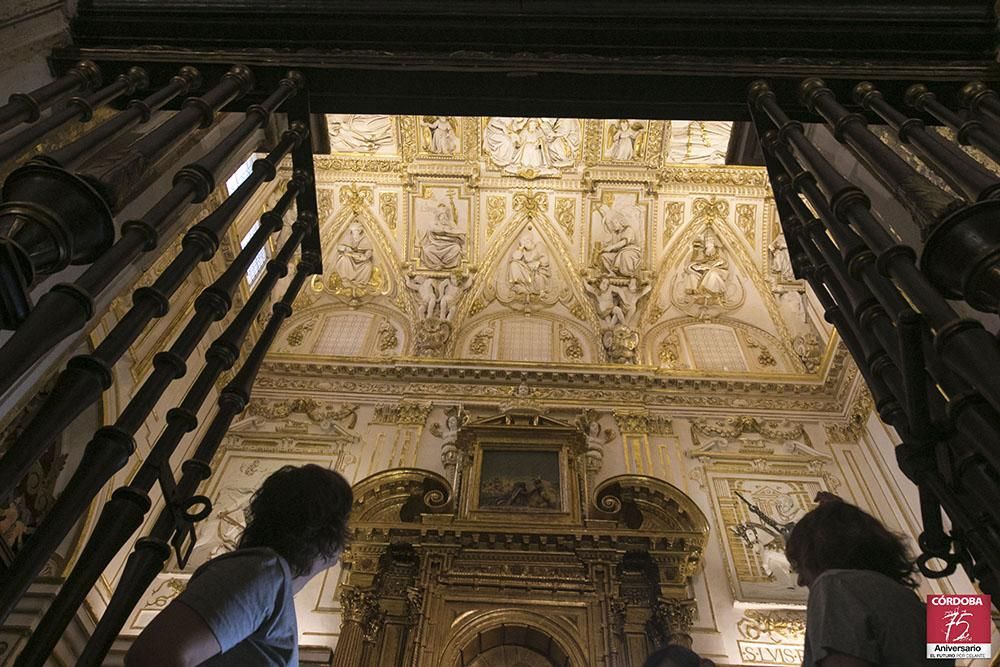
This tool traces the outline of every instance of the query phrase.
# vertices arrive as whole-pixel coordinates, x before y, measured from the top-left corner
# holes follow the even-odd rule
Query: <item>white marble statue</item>
[[[446,321],[451,319],[455,311],[457,304],[461,297],[463,292],[463,286],[454,274],[447,278],[441,279],[438,285],[438,300],[439,318]]]
[[[784,234],[779,234],[769,246],[771,258],[770,265],[772,270],[782,282],[791,282],[795,280],[787,244]]]
[[[424,116],[421,122],[429,132],[430,140],[426,147],[429,152],[440,155],[450,155],[455,153],[459,145],[459,140],[457,134],[457,121],[453,118],[442,116]]]
[[[526,295],[543,295],[548,292],[551,273],[549,258],[531,232],[520,235],[516,249],[511,254],[508,265],[508,279],[512,293]]]
[[[626,285],[612,283],[607,277],[603,277],[596,281],[584,281],[584,287],[594,296],[598,315],[601,319],[604,328],[612,328],[629,324],[637,309],[638,301],[652,289],[652,285],[647,282],[640,285],[633,285],[634,279]]]
[[[466,234],[455,231],[456,223],[454,211],[445,202],[438,202],[433,212],[434,220],[429,230],[425,232],[420,242],[420,256],[422,267],[430,269],[439,270],[457,267],[463,258],[466,239]]]
[[[507,118],[497,117],[490,120],[484,131],[484,148],[492,161],[506,173],[529,178],[558,175],[560,169],[574,166],[580,141],[580,122],[575,119],[535,118]]]
[[[444,321],[450,320],[454,314],[458,303],[468,282],[468,277],[461,277],[453,274],[446,277],[440,278],[424,275],[410,275],[407,280],[407,286],[416,293],[418,303],[417,314],[420,319],[425,320],[435,318]]]
[[[421,275],[411,276],[407,279],[407,286],[417,294],[418,304],[417,315],[422,319],[433,317],[436,310],[438,297],[434,279],[430,277]]]
[[[372,247],[361,224],[357,222],[352,222],[349,227],[347,232],[336,247],[337,256],[335,262],[334,269],[346,285],[367,285],[371,279],[373,270],[373,254]]]

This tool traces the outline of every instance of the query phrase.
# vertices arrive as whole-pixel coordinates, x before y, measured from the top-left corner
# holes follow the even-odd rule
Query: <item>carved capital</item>
[[[696,608],[696,602],[692,599],[659,598],[652,606],[652,614],[647,628],[651,638],[657,645],[678,644],[690,646],[691,642],[690,631],[693,626]]]
[[[363,591],[352,588],[345,588],[341,593],[341,604],[344,621],[358,623],[361,628],[364,640],[368,642],[374,642],[385,623],[386,612],[381,608],[377,595],[370,591]]]

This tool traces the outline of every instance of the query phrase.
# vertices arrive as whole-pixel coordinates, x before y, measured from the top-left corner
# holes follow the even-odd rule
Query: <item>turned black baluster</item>
[[[16,157],[27,148],[49,133],[75,119],[82,124],[91,120],[96,109],[123,95],[130,95],[137,90],[144,90],[149,84],[148,75],[142,67],[131,67],[126,74],[119,75],[113,83],[86,96],[72,96],[61,109],[54,111],[43,120],[24,129],[7,139],[0,142],[0,162]]]
[[[1000,227],[1000,180],[952,144],[945,141],[937,133],[927,131],[919,119],[907,118],[890,106],[870,84],[862,83],[854,91],[860,102],[877,113],[898,131],[901,140],[911,143],[921,157],[957,190],[977,203],[939,218],[938,222],[928,230],[920,266],[947,298],[966,300],[976,309],[995,313],[1000,306]]]
[[[773,131],[762,132],[762,143],[783,227],[801,253],[792,253],[793,265],[810,283],[824,307],[827,319],[836,326],[871,390],[883,421],[893,425],[906,441],[910,467],[930,465],[924,476],[934,479],[941,488],[941,475],[935,471],[935,445],[942,432],[931,420],[931,414],[944,415],[945,403],[935,386],[929,386],[924,364],[922,337],[927,330],[920,317],[902,300],[888,281],[880,279],[889,288],[879,290],[881,300],[892,313],[892,322],[876,335],[877,341],[891,349],[896,348],[895,362],[884,355],[881,368],[870,367],[867,360],[871,355],[858,340],[858,332],[864,329],[857,314],[872,297],[865,284],[852,281],[840,257],[855,257],[853,268],[859,274],[867,274],[866,282],[880,277],[870,275],[870,263],[856,261],[870,254],[844,248],[838,253],[826,235],[822,221],[832,221],[831,211],[818,205],[817,219],[788,186],[789,180],[785,170],[794,174],[795,187],[801,191],[816,187],[812,176],[801,168],[786,148],[776,141]],[[954,570],[960,555],[951,552],[951,539],[934,525],[941,526],[939,509],[936,525],[930,516],[922,536],[920,568],[929,576],[945,576]],[[988,476],[987,465],[982,457],[970,452],[965,465],[975,479],[973,502],[994,508],[1000,500],[994,485],[981,483]],[[902,384],[891,391],[881,378],[892,363],[898,363]],[[943,558],[947,563],[942,570],[933,570],[927,565],[930,558]],[[889,414],[883,414],[883,401],[898,406]],[[985,441],[996,441],[995,423],[993,436],[984,436]],[[803,228],[799,219],[810,220]],[[840,282],[842,289],[835,289],[835,281]],[[922,498],[928,487],[921,485]],[[855,241],[847,237],[848,245]]]
[[[238,148],[243,145],[253,132],[265,123],[270,113],[299,89],[302,78],[292,72],[262,104],[249,107],[243,122],[202,158],[182,168],[175,176],[173,188],[139,220],[128,221],[122,224],[122,237],[73,283],[57,285],[43,296],[26,321],[0,350],[0,394],[4,393],[42,354],[67,336],[83,327],[93,314],[93,299],[140,254],[156,247],[163,236],[169,237],[176,225],[171,225],[181,210],[190,203],[204,200],[214,187],[220,171]],[[121,349],[112,356],[118,357],[142,330],[143,322],[135,332],[123,326],[121,339],[106,342]],[[162,298],[158,306],[159,317],[166,313],[170,304]],[[105,386],[109,377],[106,371],[97,370],[105,376]],[[146,293],[152,300],[156,295]]]
[[[293,302],[308,276],[316,271],[318,260],[305,252],[281,300],[273,305],[271,317],[235,378],[221,391],[218,411],[207,428],[192,458],[184,462],[182,476],[170,495],[170,505],[161,512],[149,536],[138,540],[126,564],[122,578],[77,664],[83,666],[100,665],[134,607],[169,557],[172,542],[183,564],[193,545],[193,523],[207,515],[210,504],[206,497],[195,495],[200,483],[210,476],[212,460],[233,420],[249,403],[252,386],[264,358],[284,320],[291,315]],[[306,212],[311,224],[316,224],[314,215]]]
[[[106,504],[75,566],[50,607],[26,644],[15,665],[41,665],[54,647],[89,591],[115,555],[141,526],[144,517],[152,505],[148,493],[160,476],[183,436],[198,426],[197,414],[221,374],[233,366],[252,324],[280,277],[287,273],[287,265],[303,238],[307,222],[302,219],[270,264],[269,268],[227,330],[213,342],[206,354],[206,363],[179,406],[168,411],[167,426],[128,485],[117,489]],[[267,236],[281,228],[281,215],[305,180],[304,174],[296,173],[295,182],[276,207],[263,218],[264,223],[254,237],[259,243],[248,244],[245,260],[230,267],[239,282]],[[112,433],[98,434],[89,446],[79,469],[116,466],[120,469],[123,458],[107,462],[107,450],[126,439],[131,443],[132,433],[123,430],[120,419]],[[88,488],[83,490],[73,487],[72,492],[79,497],[77,510],[69,509],[61,519],[68,527],[115,470],[106,471],[98,475],[89,474]],[[225,277],[202,293],[216,303],[204,304],[203,308],[217,308],[219,300],[232,297],[215,292],[227,289]],[[61,509],[55,505],[32,539],[45,529],[51,515]],[[57,501],[61,503],[75,484],[72,479]],[[11,577],[17,576],[22,550],[13,564]],[[32,572],[27,579],[28,584],[37,573]],[[101,442],[113,436],[114,442]],[[23,549],[33,548],[29,541]],[[53,539],[54,547],[60,540]]]
[[[39,156],[35,159],[69,170],[77,168],[101,148],[133,127],[149,121],[153,113],[178,96],[199,88],[201,84],[201,74],[195,67],[185,66],[173,77],[167,85],[144,99],[130,101],[125,110],[91,130],[78,139],[58,149]]]
[[[913,307],[925,317],[933,332],[935,345],[948,367],[978,390],[994,409],[1000,409],[1000,377],[992,370],[1000,367],[1000,351],[995,340],[977,321],[960,318],[917,268],[913,250],[896,242],[872,215],[868,198],[859,188],[845,180],[805,137],[800,123],[790,120],[778,104],[775,95],[764,82],[757,82],[751,88],[751,102],[754,108],[766,114],[779,127],[779,140],[793,145],[825,194],[838,221],[853,228],[875,254],[880,273],[891,277]]]
[[[245,67],[233,67],[217,85],[202,96],[185,100],[180,111],[129,147],[123,154],[115,155],[77,175],[43,160],[34,160],[11,173],[5,181],[0,206],[0,328],[19,328],[30,312],[29,290],[41,277],[58,272],[70,264],[90,264],[111,247],[116,232],[112,215],[139,194],[145,174],[169,149],[200,126],[207,127],[213,122],[215,111],[253,87],[253,77]],[[129,249],[127,256],[119,260],[116,253],[89,279],[99,292],[139,251],[140,245],[155,246],[156,237],[139,222],[123,224],[123,235],[131,238],[118,244],[119,252]],[[175,187],[148,215],[165,220],[176,213],[193,198],[185,190],[204,191],[205,175],[198,171],[187,173],[182,170],[175,178]],[[93,288],[87,284],[78,286],[92,291],[61,287],[70,299],[65,298],[39,322],[36,316],[34,336],[48,333],[64,311],[89,320]],[[24,372],[3,365],[3,356],[0,352],[0,395]],[[50,347],[73,330],[82,327],[83,322],[58,338],[43,340],[42,348]],[[137,227],[129,234],[128,226]]]
[[[133,305],[92,353],[71,359],[36,417],[31,420],[0,461],[0,498],[10,493],[59,433],[90,405],[96,402],[110,385],[111,369],[137,338],[152,319],[163,315],[169,310],[169,299],[199,263],[209,260],[216,253],[221,238],[261,184],[274,178],[277,164],[304,136],[305,130],[301,124],[293,124],[292,128],[284,133],[280,142],[268,156],[254,162],[251,174],[217,209],[185,234],[180,252],[151,286],[138,289],[133,296]],[[167,366],[155,375],[157,383],[167,377],[167,371],[183,374],[183,364],[168,355],[159,358],[159,363]],[[119,418],[129,422],[137,421],[129,411]],[[227,274],[228,282],[239,282],[233,271]],[[134,428],[142,424],[140,418]]]
[[[842,254],[848,260],[851,274],[862,280],[865,293],[873,295],[878,302],[865,307],[857,306],[861,322],[870,326],[884,349],[893,352],[903,380],[914,377],[914,364],[922,365],[919,355],[920,347],[900,343],[900,337],[907,327],[913,327],[913,318],[919,317],[901,297],[892,283],[881,276],[872,261],[873,255],[848,227],[838,224],[823,195],[817,189],[815,179],[798,164],[787,147],[773,140],[773,132],[766,132],[763,144],[768,155],[774,155],[785,169],[795,173],[794,182],[797,188],[810,199],[819,213],[821,221],[841,247]],[[821,230],[816,229],[812,236],[830,259],[831,265],[836,265],[836,260],[828,247],[829,240]],[[916,384],[905,390],[897,386],[893,393],[902,400],[911,392],[921,391]],[[910,421],[921,435],[929,432],[929,427],[924,420],[915,421],[911,416]],[[993,412],[984,405],[976,405],[974,412],[978,419],[986,419],[983,412]],[[970,437],[988,447],[989,439],[970,431]],[[1000,451],[987,450],[1000,464]],[[891,315],[891,324],[883,317],[887,312]],[[900,332],[894,329],[895,323],[899,323]]]
[[[1000,138],[990,131],[986,125],[976,118],[969,116],[961,116],[947,107],[938,100],[935,94],[922,84],[914,84],[905,92],[905,100],[908,105],[926,113],[940,121],[955,131],[959,142],[964,145],[971,145],[980,149],[994,160],[1000,160]]]
[[[0,134],[23,122],[34,122],[38,120],[42,111],[48,108],[70,93],[96,88],[100,85],[101,77],[99,68],[92,61],[82,61],[73,67],[62,77],[29,93],[16,93],[10,96],[8,103],[0,108]]]
[[[815,243],[813,236],[815,225],[822,225],[809,214],[809,223],[800,222],[808,212],[791,189],[789,179],[784,175],[778,175],[775,179],[778,194],[790,208],[782,220],[786,237],[795,238],[802,254],[794,260],[820,299],[826,319],[837,328],[849,350],[855,358],[872,392],[878,414],[887,423],[897,423],[901,417],[901,408],[891,389],[901,384],[895,364],[879,341],[868,335],[865,324],[858,316],[858,312],[867,312],[871,307],[870,300],[848,274],[838,253],[823,252]]]
[[[971,112],[985,117],[995,123],[1000,123],[1000,96],[981,81],[967,83],[960,92],[960,103]]]
[[[854,100],[866,109],[874,112],[896,131],[900,140],[909,145],[920,158],[956,191],[971,201],[988,199],[1000,195],[1000,179],[951,142],[943,138],[939,133],[927,130],[922,120],[904,115],[887,102],[882,94],[869,82],[862,82],[854,88]]]
[[[274,208],[261,218],[261,226],[219,279],[204,290],[195,301],[195,313],[168,351],[158,353],[154,358],[154,371],[133,396],[113,425],[98,430],[89,444],[78,467],[42,522],[26,541],[6,573],[5,581],[0,586],[0,620],[5,616],[23,593],[99,490],[127,461],[135,449],[134,435],[171,382],[184,374],[186,361],[211,324],[225,316],[231,306],[232,296],[258,252],[262,249],[269,235],[281,228],[281,219],[303,182],[303,176],[297,175]],[[35,419],[25,430],[29,437],[18,439],[13,446],[18,448],[13,460],[4,459],[2,465],[23,465],[29,460],[26,451],[31,450],[35,457],[46,449],[43,437],[53,431],[45,421]],[[287,142],[300,141],[303,136],[297,130],[288,132]],[[273,170],[272,158],[280,159],[287,146],[269,157],[268,164]],[[209,218],[191,231],[204,232],[205,222],[218,223],[217,219]],[[80,400],[98,399],[99,394],[92,395]],[[64,388],[64,393],[72,394],[73,388]],[[107,361],[90,359],[94,364]],[[83,409],[74,404],[74,412]]]
[[[863,115],[849,112],[838,103],[833,93],[821,79],[804,80],[800,87],[800,94],[804,105],[824,118],[838,141],[848,146],[859,160],[896,198],[910,213],[923,238],[943,220],[963,206],[963,201],[953,197],[938,187],[908,164],[884,143],[867,129],[867,122]]]
[[[803,222],[805,234],[813,243],[845,292],[848,302],[843,302],[862,327],[874,333],[883,353],[889,355],[898,367],[901,363],[897,347],[897,334],[894,324],[900,317],[906,317],[912,310],[895,288],[877,272],[874,255],[850,228],[836,223],[836,218],[820,192],[812,175],[803,170],[788,148],[777,141],[777,133],[772,130],[764,133],[762,144],[767,154],[776,160],[771,167],[772,172],[777,172],[776,183],[779,188],[786,182],[807,197],[813,204],[818,216],[814,216],[797,195],[786,188],[782,193],[783,199]],[[826,234],[827,228],[831,231],[836,247]],[[855,332],[864,341],[869,339],[859,331]]]

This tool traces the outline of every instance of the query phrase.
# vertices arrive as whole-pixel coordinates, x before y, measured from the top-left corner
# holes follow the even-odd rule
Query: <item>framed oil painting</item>
[[[519,448],[507,449],[485,447],[482,449],[478,490],[478,510],[505,512],[563,512],[565,507],[564,498],[565,492],[562,480],[561,451],[553,449],[532,450]]]

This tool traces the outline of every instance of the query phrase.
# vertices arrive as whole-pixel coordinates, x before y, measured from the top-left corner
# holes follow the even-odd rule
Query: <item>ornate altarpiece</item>
[[[652,648],[670,641],[684,642],[694,619],[694,602],[689,591],[689,579],[699,569],[708,534],[708,521],[692,500],[668,483],[647,476],[625,475],[609,478],[588,493],[585,439],[578,428],[529,409],[513,410],[471,423],[460,429],[454,483],[428,470],[396,469],[378,473],[356,484],[351,543],[345,555],[341,595],[344,622],[333,663],[336,667],[453,667],[470,664],[500,647],[533,654],[538,665],[627,667],[640,665]],[[543,465],[519,480],[517,457],[525,453],[549,453],[559,461],[559,479],[548,476]],[[501,463],[482,473],[492,451]],[[494,484],[492,496],[483,490]]]

